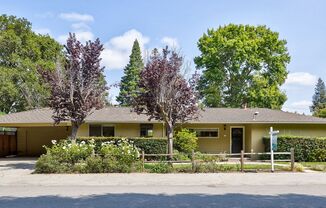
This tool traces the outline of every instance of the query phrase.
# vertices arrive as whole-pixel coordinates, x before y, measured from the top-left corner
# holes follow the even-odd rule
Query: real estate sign
[[[272,134],[272,149],[273,151],[277,151],[277,138],[278,138],[277,134]]]

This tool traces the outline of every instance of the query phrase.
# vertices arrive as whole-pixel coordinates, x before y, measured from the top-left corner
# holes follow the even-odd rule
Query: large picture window
[[[89,128],[89,136],[99,137],[101,136],[110,137],[114,137],[115,135],[115,130],[114,126],[110,126],[94,125],[90,125]]]
[[[143,137],[152,137],[153,135],[153,124],[141,124],[140,127],[140,136]]]
[[[219,133],[218,129],[191,129],[196,132],[196,136],[199,138],[217,138],[219,137]]]

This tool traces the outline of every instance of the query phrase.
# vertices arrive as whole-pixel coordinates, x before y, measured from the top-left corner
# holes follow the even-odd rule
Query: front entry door
[[[232,128],[231,131],[232,147],[232,153],[240,153],[243,148],[243,128]]]

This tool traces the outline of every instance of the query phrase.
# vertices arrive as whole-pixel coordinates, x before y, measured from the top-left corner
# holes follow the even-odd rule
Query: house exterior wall
[[[38,156],[46,151],[45,150],[42,145],[51,145],[51,140],[56,140],[63,139],[67,138],[70,134],[71,130],[70,131],[70,127],[57,127],[51,126],[53,127],[22,127],[17,129],[17,151],[19,155],[30,156]]]
[[[251,144],[249,148],[253,149],[256,152],[263,152],[264,150],[264,146],[262,138],[269,135],[269,130],[272,125],[274,130],[279,130],[279,135],[285,135],[302,136],[321,137],[325,137],[326,135],[326,125],[324,124],[252,124],[250,125],[251,131]]]
[[[281,135],[310,136],[326,136],[326,124],[244,124],[207,124],[197,123],[195,124],[186,124],[182,125],[183,128],[198,129],[218,129],[219,133],[218,138],[198,138],[199,150],[204,153],[220,153],[224,152],[229,153],[231,148],[231,139],[230,137],[231,127],[244,127],[244,147],[245,152],[249,152],[252,150],[255,152],[264,152],[263,136],[267,136],[271,125],[275,130],[279,130]],[[70,127],[65,127],[43,126],[37,127],[33,126],[31,127],[19,127],[17,131],[17,150],[20,155],[31,156],[43,154],[44,150],[43,145],[50,145],[52,139],[62,139],[66,138],[70,135],[71,129]],[[115,136],[124,137],[140,137],[140,123],[120,123],[118,124],[102,124],[105,125],[111,125],[115,126]],[[163,123],[154,123],[154,137],[165,137],[165,129]],[[89,136],[89,124],[83,124],[78,131],[77,136]]]

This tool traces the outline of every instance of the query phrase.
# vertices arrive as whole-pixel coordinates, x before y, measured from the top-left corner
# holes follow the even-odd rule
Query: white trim
[[[230,126],[230,153],[232,153],[232,129],[235,128],[242,128],[243,130],[243,141],[242,150],[245,150],[245,126]]]

